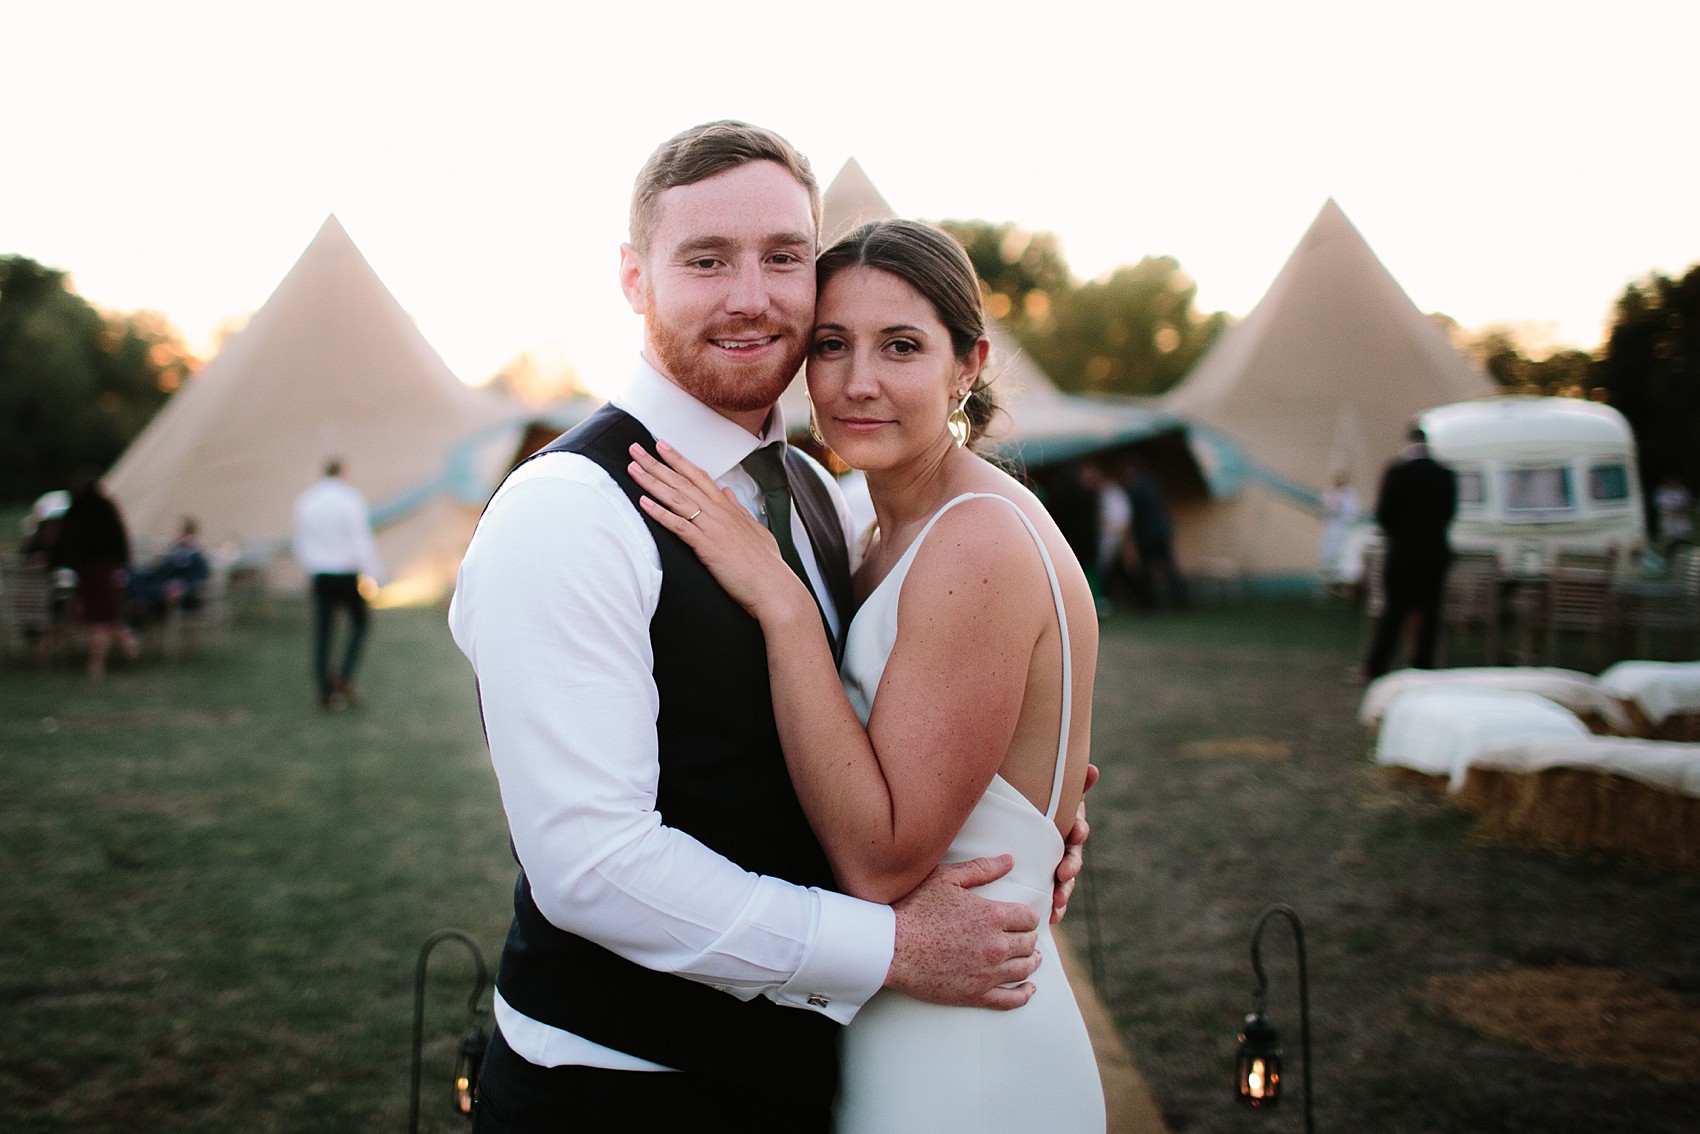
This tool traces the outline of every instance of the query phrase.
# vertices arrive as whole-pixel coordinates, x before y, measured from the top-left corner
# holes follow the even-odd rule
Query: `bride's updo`
[[[951,336],[953,351],[958,359],[965,358],[985,335],[986,319],[978,276],[963,247],[947,233],[918,222],[892,219],[866,223],[831,245],[816,261],[817,293],[824,292],[830,280],[845,268],[866,267],[882,270],[906,282],[928,301]],[[975,446],[998,409],[988,385],[991,379],[988,365],[981,367],[965,409],[970,425],[968,445]]]

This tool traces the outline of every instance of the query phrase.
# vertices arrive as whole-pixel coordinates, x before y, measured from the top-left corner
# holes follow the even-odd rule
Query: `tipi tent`
[[[208,546],[270,571],[274,584],[299,586],[300,576],[286,556],[294,498],[333,456],[343,460],[346,478],[371,502],[379,550],[391,580],[390,597],[429,596],[450,585],[476,519],[491,450],[506,458],[498,439],[508,436],[517,407],[495,394],[467,387],[455,377],[369,266],[336,218],[331,217],[250,324],[176,394],[125,453],[106,480],[142,550],[165,543],[185,516],[196,518]]]
[[[1316,568],[1321,529],[1320,498],[1336,470],[1345,470],[1366,509],[1372,507],[1381,469],[1397,454],[1407,428],[1424,408],[1493,393],[1488,377],[1452,346],[1442,329],[1418,311],[1334,201],[1328,200],[1264,296],[1245,320],[1226,331],[1162,405],[1186,424],[1201,464],[1237,460],[1239,468],[1206,470],[1208,482],[1239,487],[1231,496],[1177,504],[1177,540],[1183,561],[1195,565],[1209,559],[1229,564],[1250,578],[1308,578]]]

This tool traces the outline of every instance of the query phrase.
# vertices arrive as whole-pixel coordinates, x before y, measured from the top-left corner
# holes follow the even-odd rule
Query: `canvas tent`
[[[1328,200],[1258,305],[1243,321],[1227,330],[1162,404],[1170,416],[1186,423],[1190,444],[1215,488],[1208,497],[1176,503],[1177,545],[1184,567],[1214,560],[1251,579],[1308,579],[1315,572],[1321,532],[1321,496],[1336,469],[1345,469],[1367,512],[1372,507],[1382,468],[1399,452],[1406,430],[1422,409],[1495,392],[1491,380],[1452,345],[1444,331],[1415,307],[1335,202]]]
[[[327,457],[342,459],[346,477],[372,503],[378,546],[390,577],[389,598],[429,598],[451,585],[493,473],[488,464],[508,459],[520,409],[495,393],[467,387],[452,373],[369,266],[336,218],[330,218],[249,325],[176,394],[123,455],[106,480],[143,553],[170,540],[183,516],[195,517],[209,548],[267,571],[273,585],[291,589],[303,581],[287,554],[294,496],[319,476]]]

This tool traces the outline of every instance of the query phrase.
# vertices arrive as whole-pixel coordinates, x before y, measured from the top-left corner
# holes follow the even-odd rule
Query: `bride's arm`
[[[798,795],[846,893],[887,903],[909,892],[938,862],[1006,755],[1020,712],[1030,656],[1041,626],[1030,596],[1050,594],[1030,537],[1011,510],[997,503],[967,502],[942,516],[912,565],[902,592],[897,643],[889,659],[867,731],[845,697],[813,597],[778,556],[770,534],[735,501],[677,455],[662,449],[675,471],[636,451],[632,473],[648,494],[644,509],[693,548],[724,588],[762,624],[779,735]]]

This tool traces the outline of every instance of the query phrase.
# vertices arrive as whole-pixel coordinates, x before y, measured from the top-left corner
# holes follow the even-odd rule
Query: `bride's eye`
[[[894,339],[888,345],[888,349],[899,355],[908,355],[920,351],[920,345],[911,339]]]
[[[824,336],[816,340],[813,349],[814,353],[818,356],[823,356],[845,350],[845,344],[843,340],[835,336]]]

